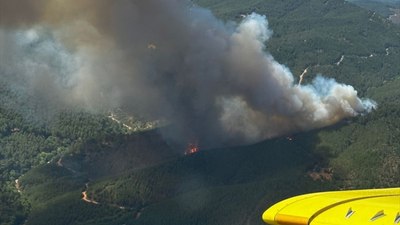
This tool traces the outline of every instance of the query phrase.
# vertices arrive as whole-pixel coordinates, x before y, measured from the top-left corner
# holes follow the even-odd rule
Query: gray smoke
[[[266,50],[265,42],[273,35],[265,16],[250,14],[239,24],[223,22],[215,18],[209,10],[190,5],[188,1],[178,0],[152,0],[140,1],[130,0],[34,1],[16,1],[0,0],[1,11],[0,24],[0,65],[1,79],[20,93],[38,97],[46,110],[79,105],[94,110],[103,110],[121,106],[133,113],[149,119],[164,119],[171,122],[171,129],[164,135],[180,143],[196,140],[203,146],[248,143],[289,133],[328,126],[342,119],[369,112],[376,104],[370,100],[361,100],[352,86],[337,83],[333,80],[318,76],[311,84],[301,86],[294,83],[293,75],[287,67],[278,63]]]

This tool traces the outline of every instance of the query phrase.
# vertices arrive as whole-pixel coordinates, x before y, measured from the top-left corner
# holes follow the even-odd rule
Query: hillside
[[[365,0],[349,0],[349,2],[353,3],[359,6],[374,12],[376,12],[380,14],[389,20],[396,24],[400,24],[399,15],[398,11],[400,8],[400,1],[393,1]]]
[[[195,4],[210,8],[220,19],[238,21],[245,15],[254,12],[266,15],[273,33],[266,50],[279,62],[285,64],[295,75],[295,79],[308,68],[303,82],[308,83],[318,74],[334,78],[340,82],[353,85],[360,95],[375,100],[379,107],[369,114],[345,120],[333,126],[317,130],[289,135],[249,145],[211,149],[201,149],[197,153],[184,155],[184,150],[164,140],[158,128],[134,133],[104,113],[96,114],[74,110],[62,112],[49,124],[38,124],[22,111],[15,109],[16,101],[29,101],[16,96],[1,83],[0,128],[0,171],[1,175],[0,196],[0,225],[16,224],[37,225],[48,224],[105,225],[130,224],[139,225],[216,224],[262,224],[261,217],[262,211],[277,201],[293,195],[316,191],[362,188],[395,187],[400,185],[400,66],[400,27],[389,22],[385,17],[342,0],[291,0],[287,1],[271,0],[253,0],[244,2],[239,0],[194,0]]]

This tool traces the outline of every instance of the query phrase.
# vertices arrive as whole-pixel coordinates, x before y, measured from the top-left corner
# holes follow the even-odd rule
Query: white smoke
[[[244,88],[253,89],[245,93],[250,94],[255,94],[255,96],[243,95],[239,96],[221,97],[219,103],[223,109],[221,120],[225,130],[252,141],[260,140],[300,130],[307,130],[327,126],[335,123],[344,118],[355,116],[369,112],[376,107],[376,103],[370,99],[361,100],[352,86],[338,83],[333,79],[317,76],[308,86],[295,85],[293,76],[289,69],[275,61],[272,56],[265,52],[265,43],[273,33],[266,28],[268,24],[265,17],[255,14],[251,14],[241,23],[231,38],[232,51],[230,53],[232,73],[239,72],[238,82]],[[236,57],[239,55],[244,58],[258,59],[245,65],[239,62],[243,59]],[[257,68],[257,73],[249,73],[253,68]],[[249,84],[249,80],[256,82]]]
[[[107,109],[121,106],[144,117],[165,119],[171,122],[171,129],[165,133],[166,137],[182,143],[195,139],[203,146],[210,146],[253,142],[289,133],[327,126],[347,117],[351,117],[366,113],[377,106],[373,101],[360,99],[352,86],[338,83],[332,79],[318,76],[309,85],[297,85],[290,70],[276,61],[267,51],[265,44],[273,33],[268,27],[267,17],[252,13],[237,25],[231,23],[225,24],[216,18],[207,10],[196,7],[188,7],[185,1],[161,1],[151,0],[140,2],[122,0],[108,1],[98,5],[94,0],[85,0],[77,5],[41,0],[32,7],[36,11],[24,11],[22,19],[14,16],[23,12],[8,13],[3,21],[4,28],[0,30],[0,65],[1,81],[7,84],[22,95],[28,94],[36,97],[46,110],[80,105],[92,110]],[[62,20],[51,20],[56,14],[64,15]]]

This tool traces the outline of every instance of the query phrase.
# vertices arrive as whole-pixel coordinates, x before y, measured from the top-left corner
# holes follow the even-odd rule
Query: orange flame
[[[187,148],[185,152],[185,155],[191,155],[197,153],[199,150],[199,146],[198,148],[197,144],[190,143]]]

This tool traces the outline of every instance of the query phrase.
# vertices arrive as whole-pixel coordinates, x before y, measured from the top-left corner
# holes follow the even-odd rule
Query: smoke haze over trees
[[[273,33],[268,27],[266,17],[254,13],[245,17],[239,25],[232,22],[225,23],[217,19],[206,9],[191,5],[188,1],[175,0],[125,1],[102,1],[86,0],[77,2],[41,0],[37,1],[14,1],[0,0],[2,8],[0,23],[0,64],[1,80],[21,98],[29,96],[37,114],[51,116],[53,111],[78,105],[93,111],[106,110],[122,106],[132,113],[150,119],[164,119],[172,123],[165,136],[179,143],[196,140],[206,146],[247,143],[293,132],[328,126],[344,118],[366,113],[376,106],[373,101],[360,99],[352,86],[337,83],[333,80],[319,76],[310,84],[298,85],[289,69],[276,61],[268,52],[265,44]]]

